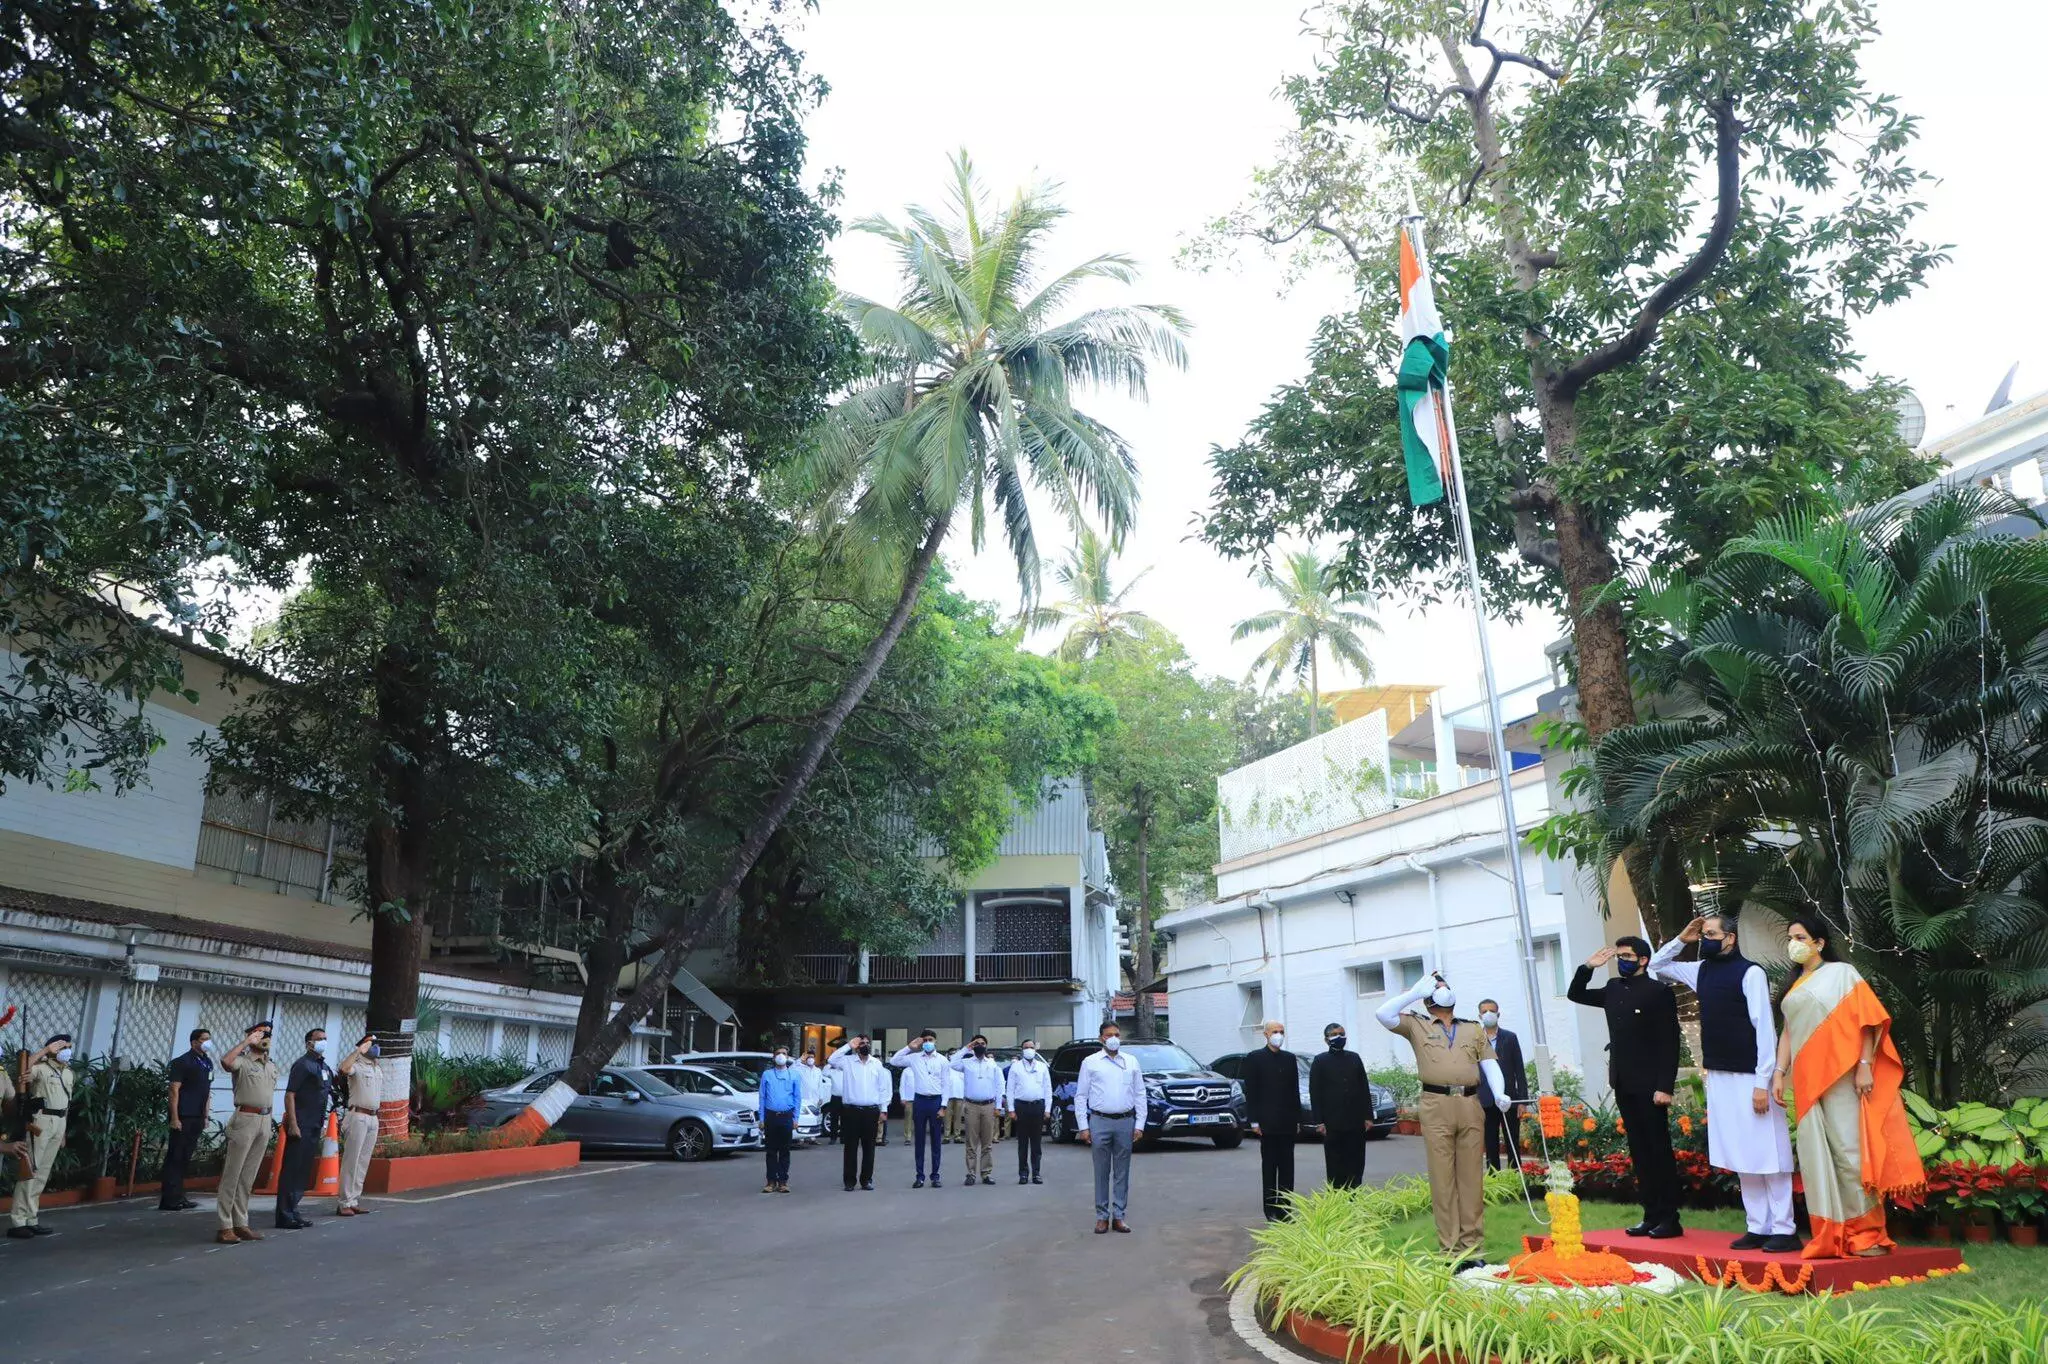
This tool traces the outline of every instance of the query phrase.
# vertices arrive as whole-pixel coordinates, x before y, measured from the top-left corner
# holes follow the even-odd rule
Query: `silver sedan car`
[[[664,1150],[681,1162],[703,1160],[716,1152],[759,1149],[764,1145],[750,1097],[739,1095],[687,1094],[646,1070],[610,1066],[598,1074],[588,1093],[573,1100],[557,1126],[586,1147],[631,1150]],[[483,1092],[482,1124],[494,1127],[510,1120],[562,1075],[560,1068],[541,1072],[506,1087]]]
[[[761,1083],[759,1075],[737,1067],[699,1063],[653,1063],[642,1068],[647,1073],[658,1076],[680,1091],[691,1094],[734,1095],[756,1102]],[[800,1108],[793,1135],[798,1142],[813,1142],[822,1135],[823,1119],[819,1105],[804,1101]]]

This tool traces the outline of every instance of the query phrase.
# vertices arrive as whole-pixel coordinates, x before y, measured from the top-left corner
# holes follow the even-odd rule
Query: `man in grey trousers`
[[[1119,1025],[1109,1021],[1099,1030],[1103,1049],[1085,1058],[1080,1067],[1073,1103],[1075,1123],[1082,1140],[1091,1145],[1094,1168],[1096,1234],[1131,1232],[1125,1218],[1128,1201],[1130,1163],[1133,1144],[1142,1133],[1147,1112],[1143,1075],[1135,1058],[1122,1056]]]

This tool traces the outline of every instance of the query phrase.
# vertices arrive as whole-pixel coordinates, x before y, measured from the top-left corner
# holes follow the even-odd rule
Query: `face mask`
[[[1702,938],[1698,945],[1699,955],[1702,960],[1711,960],[1721,956],[1726,946],[1725,939],[1710,939]]]
[[[329,1055],[330,1045],[329,1041],[324,1039],[316,1041],[312,1045],[312,1052],[323,1057]]]
[[[790,1063],[788,1056],[779,1054],[773,1058],[774,1064],[778,1067],[787,1067]]]
[[[977,1058],[984,1058],[987,1052],[987,1048],[986,1044],[975,1044],[972,1049]]]
[[[1430,994],[1431,1001],[1436,1007],[1448,1009],[1455,1006],[1456,997],[1454,992],[1449,986],[1439,986]]]
[[[1120,1047],[1120,1037],[1113,1035],[1104,1039],[1103,1044],[1106,1050],[1114,1054]]]
[[[57,1062],[61,1065],[68,1065],[72,1058],[73,1054],[73,1049],[67,1046],[59,1049],[55,1055]]]
[[[811,1067],[814,1063],[813,1059],[808,1053],[801,1058],[800,1064]]]
[[[366,1055],[373,1060],[381,1055],[381,1048],[379,1044],[373,1043],[369,1048]]]
[[[1284,1033],[1276,1033],[1269,1036],[1267,1040],[1269,1046],[1276,1050],[1284,1048],[1285,1042],[1285,1037]]]
[[[1496,1027],[1500,1019],[1497,1011],[1488,1010],[1481,1013],[1480,1020],[1487,1027]]]
[[[856,1046],[855,1051],[857,1056],[864,1059],[869,1056],[871,1050],[870,1045],[865,1042]]]
[[[1618,974],[1623,977],[1633,976],[1641,969],[1641,963],[1633,959],[1616,959],[1614,964]]]
[[[925,1053],[929,1054],[934,1052],[936,1048],[936,1042],[929,1040],[924,1040],[921,1045],[921,1050]]]
[[[1022,1051],[1022,1059],[1028,1061],[1035,1060],[1037,1055],[1036,1049],[1032,1047],[1025,1047]]]
[[[215,1050],[215,1043],[210,1039],[206,1039],[198,1044],[198,1049],[205,1054],[212,1054]]]
[[[1787,949],[1788,956],[1796,964],[1804,965],[1814,957],[1815,950],[1811,942],[1804,940],[1788,940]]]
[[[1327,1044],[1332,1051],[1342,1051],[1347,1046],[1347,1038],[1341,1034],[1337,1034],[1327,1039]]]

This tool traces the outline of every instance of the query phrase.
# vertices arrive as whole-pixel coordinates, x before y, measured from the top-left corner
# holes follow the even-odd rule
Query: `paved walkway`
[[[321,1199],[310,1231],[270,1232],[267,1199],[253,1218],[266,1241],[229,1247],[212,1245],[213,1209],[162,1215],[152,1205],[56,1210],[46,1220],[63,1234],[30,1243],[0,1239],[0,1354],[10,1361],[199,1361],[274,1356],[291,1360],[518,1361],[750,1360],[751,1364],[1072,1361],[1246,1361],[1258,1358],[1231,1333],[1222,1279],[1242,1261],[1258,1208],[1258,1152],[1184,1141],[1142,1154],[1134,1162],[1131,1236],[1093,1236],[1087,1148],[1049,1147],[1043,1187],[1017,1186],[1011,1145],[998,1147],[996,1186],[960,1186],[960,1147],[946,1148],[947,1187],[912,1191],[910,1151],[894,1144],[880,1156],[876,1192],[843,1193],[835,1146],[795,1152],[790,1196],[761,1196],[758,1156],[683,1165],[656,1159],[595,1160],[555,1177],[371,1200],[375,1216],[339,1221]],[[1371,1174],[1419,1169],[1420,1141],[1396,1138],[1369,1146]],[[1303,1187],[1320,1178],[1320,1148],[1300,1148]]]

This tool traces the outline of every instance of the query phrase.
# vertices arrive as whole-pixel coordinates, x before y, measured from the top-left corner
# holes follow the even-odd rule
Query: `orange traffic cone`
[[[285,1129],[281,1125],[276,1130],[274,1153],[263,1169],[256,1184],[252,1187],[251,1194],[274,1194],[279,1190],[285,1147]]]
[[[338,1124],[336,1114],[331,1110],[328,1115],[322,1143],[321,1153],[312,1187],[307,1193],[317,1196],[338,1196],[339,1182]]]

